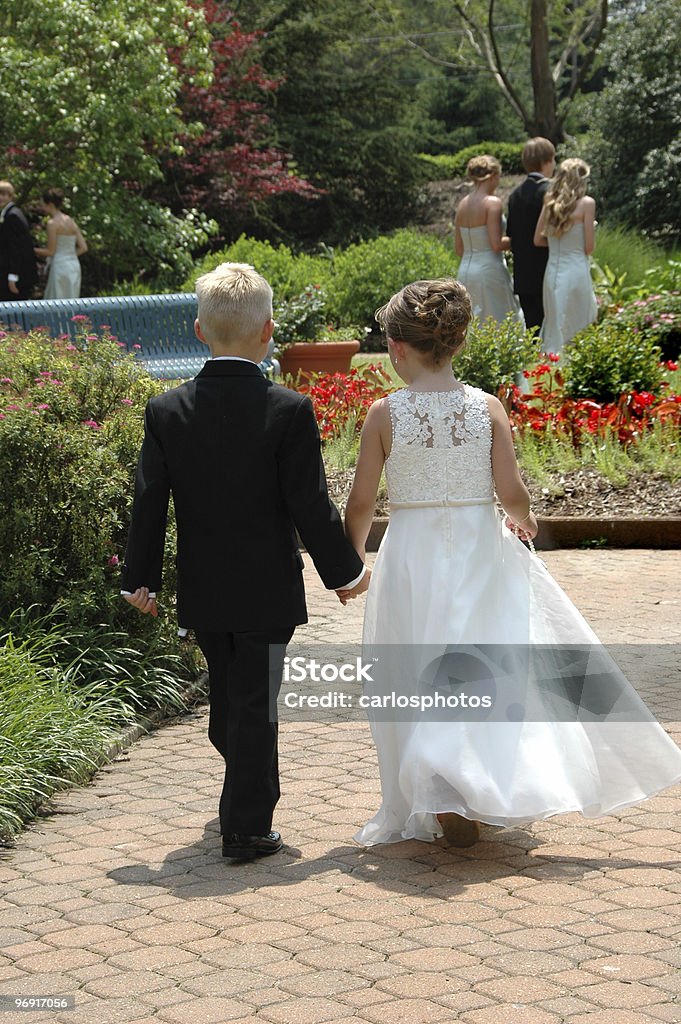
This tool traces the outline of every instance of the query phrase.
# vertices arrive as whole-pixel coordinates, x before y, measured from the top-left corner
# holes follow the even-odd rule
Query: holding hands
[[[357,597],[368,590],[371,578],[371,570],[366,566],[366,570],[360,581],[351,589],[345,589],[337,590],[336,593],[342,605],[346,605],[348,601]]]

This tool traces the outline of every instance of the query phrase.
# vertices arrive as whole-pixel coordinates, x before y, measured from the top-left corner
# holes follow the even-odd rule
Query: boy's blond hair
[[[223,263],[212,271],[199,277],[196,283],[199,323],[207,338],[226,344],[249,342],[259,336],[265,323],[272,318],[272,290],[269,284],[251,265],[235,263]]]
[[[16,198],[16,194],[15,190],[13,186],[9,181],[5,180],[0,180],[0,192],[2,192],[10,195],[12,201]]]
[[[530,139],[525,143],[522,154],[522,163],[526,173],[539,172],[543,165],[547,163],[555,157],[555,147],[551,141],[543,137],[535,137]]]

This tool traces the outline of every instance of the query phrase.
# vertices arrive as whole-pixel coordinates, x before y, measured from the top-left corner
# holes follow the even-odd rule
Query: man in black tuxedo
[[[511,248],[513,255],[514,291],[518,296],[524,315],[527,328],[540,327],[544,318],[543,301],[543,279],[548,257],[548,249],[535,246],[533,239],[549,180],[555,170],[555,149],[550,140],[540,137],[528,140],[523,149],[522,161],[528,177],[509,195],[507,233],[511,239]]]
[[[367,589],[370,575],[345,535],[339,514],[328,495],[318,430],[310,398],[267,380],[256,364],[264,358],[273,331],[271,286],[250,266],[226,263],[197,280],[198,314],[194,330],[213,355],[195,379],[150,400],[145,413],[145,433],[137,474],[133,510],[122,581],[125,598],[142,612],[157,615],[155,594],[160,587],[169,493],[173,495],[177,527],[177,609],[180,625],[192,628],[207,661],[210,680],[209,739],[226,760],[226,774],[219,806],[223,856],[243,859],[277,852],[283,845],[280,834],[271,830],[273,811],[279,797],[276,711],[272,709],[280,685],[286,646],[296,626],[307,621],[301,557],[296,536],[296,528],[326,587],[338,591],[342,603]]]
[[[31,299],[37,280],[37,264],[32,237],[27,219],[15,202],[15,190],[9,181],[0,181],[0,301],[11,301]]]

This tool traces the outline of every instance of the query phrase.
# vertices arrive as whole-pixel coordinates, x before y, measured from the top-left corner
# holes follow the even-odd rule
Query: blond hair
[[[404,342],[421,353],[429,356],[432,363],[436,366],[451,358],[464,342],[472,311],[469,294],[462,284],[451,278],[412,282],[394,295],[387,303],[376,311],[375,317],[387,337]]]
[[[528,140],[525,144],[522,153],[522,163],[526,173],[539,172],[543,165],[547,163],[555,157],[555,147],[551,141],[543,137],[535,137]]]
[[[488,179],[496,174],[501,174],[501,166],[498,160],[494,157],[487,154],[472,157],[467,164],[467,175],[474,183],[478,184]]]
[[[196,290],[198,301],[198,318],[202,329],[210,339],[227,343],[240,343],[251,340],[260,333],[265,323],[272,318],[272,290],[269,284],[251,265],[235,263],[223,263],[212,271],[199,277],[196,283]]]
[[[13,201],[16,197],[16,193],[14,188],[12,184],[8,181],[4,180],[0,180],[0,192],[8,193]]]
[[[571,224],[572,217],[578,202],[586,193],[586,186],[590,171],[589,166],[580,158],[569,158],[561,163],[547,190],[544,200],[546,213],[544,234],[559,237],[567,231]]]

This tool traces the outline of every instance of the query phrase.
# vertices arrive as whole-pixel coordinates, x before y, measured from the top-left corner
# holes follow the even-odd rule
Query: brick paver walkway
[[[507,832],[486,828],[480,845],[457,854],[443,845],[412,842],[362,852],[349,838],[377,807],[379,787],[369,730],[364,723],[287,723],[282,727],[283,797],[275,820],[290,846],[285,854],[239,866],[220,858],[215,811],[221,772],[207,739],[205,708],[141,740],[87,786],[58,797],[55,814],[42,819],[0,858],[2,889],[0,995],[75,995],[76,1010],[0,1014],[21,1022],[232,1024],[420,1024],[458,1020],[471,1024],[634,1024],[681,1021],[681,786],[612,817],[587,822],[576,814]],[[669,643],[680,621],[681,552],[597,551],[549,552],[546,563],[605,640]],[[308,571],[313,618],[297,638],[357,640],[362,609],[359,600],[343,610]],[[681,741],[675,702],[666,696],[667,725]]]

